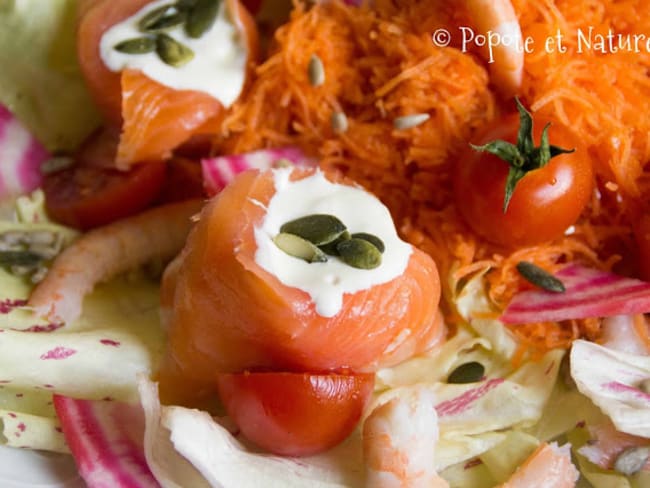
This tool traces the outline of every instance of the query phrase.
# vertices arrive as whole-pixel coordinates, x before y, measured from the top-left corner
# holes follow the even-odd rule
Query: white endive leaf
[[[616,351],[585,340],[578,340],[573,343],[570,359],[572,375],[580,392],[591,399],[612,421],[619,431],[639,436],[650,438],[650,395],[638,388],[641,382],[650,378],[650,356],[637,355]]]

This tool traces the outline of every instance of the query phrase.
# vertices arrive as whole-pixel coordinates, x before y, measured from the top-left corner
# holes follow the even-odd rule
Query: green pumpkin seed
[[[339,256],[339,252],[337,249],[338,244],[343,241],[351,238],[350,234],[346,229],[339,237],[333,241],[327,244],[319,246],[322,251],[331,256]]]
[[[169,3],[156,8],[146,14],[139,20],[137,25],[140,30],[146,31],[150,25],[156,23],[162,18],[170,14],[176,13],[177,9],[175,5],[171,3]]]
[[[218,14],[221,2],[220,0],[196,0],[193,6],[189,7],[187,19],[185,25],[185,30],[188,36],[192,38],[199,38],[213,26]]]
[[[627,476],[632,476],[640,471],[645,465],[650,457],[650,447],[630,447],[632,448],[625,449],[616,459],[614,463],[614,470]]]
[[[323,64],[321,58],[313,53],[309,60],[307,72],[309,81],[312,86],[318,86],[322,85],[325,81],[325,73]]]
[[[191,49],[165,34],[162,33],[157,35],[156,40],[156,51],[161,60],[167,64],[174,67],[181,67],[193,59],[194,53]]]
[[[372,234],[366,233],[360,232],[362,233],[355,233],[350,236],[353,238],[362,239],[367,241],[374,245],[382,254],[385,250],[385,246],[382,240],[378,237]]]
[[[485,369],[481,363],[474,361],[459,365],[448,377],[447,382],[451,384],[462,384],[478,382],[484,377]]]
[[[352,238],[341,242],[337,245],[337,250],[342,261],[351,266],[360,269],[374,269],[381,265],[382,258],[382,254],[373,244],[363,239]]]
[[[560,280],[543,269],[529,262],[521,261],[516,266],[517,269],[521,276],[534,285],[547,291],[558,293],[562,293],[565,292],[565,286]]]
[[[113,49],[126,54],[144,54],[152,52],[156,49],[156,40],[150,37],[138,37],[140,38],[127,39],[115,45]]]
[[[346,227],[337,217],[326,214],[313,214],[290,221],[281,226],[280,232],[293,234],[299,236],[317,246],[321,246],[329,243],[335,240],[346,231]]]
[[[36,253],[28,251],[0,251],[0,266],[9,267],[31,267],[36,266],[43,260],[42,256]]]
[[[154,33],[173,28],[185,22],[187,15],[185,11],[178,9],[174,4],[169,4],[155,9],[146,15],[137,23],[140,30],[145,33]]]
[[[276,245],[283,251],[289,255],[306,261],[310,263],[317,262],[323,262],[327,261],[326,255],[316,246],[312,243],[296,235],[288,233],[280,233],[273,240]]]

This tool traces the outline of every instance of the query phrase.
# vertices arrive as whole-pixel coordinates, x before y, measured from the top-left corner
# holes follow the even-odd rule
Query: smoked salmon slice
[[[255,230],[265,217],[266,208],[276,191],[273,170],[244,172],[205,206],[184,250],[166,272],[162,283],[162,307],[168,330],[168,352],[160,373],[161,393],[165,400],[189,404],[196,398],[215,393],[216,374],[256,370],[323,372],[337,370],[364,372],[399,362],[432,347],[441,336],[444,328],[438,309],[440,294],[439,276],[433,260],[425,253],[413,248],[402,275],[354,293],[344,293],[340,310],[332,317],[319,315],[310,295],[302,289],[286,285],[256,262]],[[291,179],[306,178],[318,170],[293,169]]]
[[[116,160],[118,168],[127,169],[132,162],[138,162],[167,157],[171,151],[191,137],[199,128],[223,112],[223,107],[219,101],[204,92],[188,90],[178,91],[155,82],[139,71],[126,69],[121,72],[123,126]]]
[[[100,52],[100,42],[105,32],[116,24],[135,14],[153,0],[98,0],[80,2],[78,9],[77,53],[81,69],[92,97],[109,125],[123,128],[116,161],[119,169],[127,169],[134,163],[166,158],[170,152],[195,134],[208,131],[214,134],[218,133],[224,108],[218,100],[204,92],[189,90],[175,90],[150,79],[139,71],[126,69],[120,72],[113,72],[104,64]],[[227,4],[246,40],[250,67],[258,56],[258,41],[256,25],[248,12],[237,0],[228,0]]]

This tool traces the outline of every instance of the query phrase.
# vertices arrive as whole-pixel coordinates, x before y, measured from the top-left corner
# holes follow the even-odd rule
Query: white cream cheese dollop
[[[290,181],[291,168],[274,169],[275,194],[268,204],[266,216],[260,226],[255,228],[256,249],[255,260],[258,265],[278,278],[284,285],[297,288],[309,294],[319,315],[332,318],[341,310],[344,293],[355,293],[390,281],[404,273],[412,251],[411,245],[401,240],[398,235],[388,209],[374,196],[361,188],[330,182],[321,171],[297,181]],[[288,255],[276,246],[272,239],[280,232],[280,227],[287,222],[310,214],[330,214],[339,218],[351,233],[363,232],[373,234],[382,240],[386,247],[380,266],[371,270],[353,268],[335,257],[329,256],[327,262],[310,263]]]
[[[127,54],[115,50],[114,46],[125,40],[142,37],[144,34],[138,29],[138,22],[148,13],[171,2],[168,0],[159,0],[148,4],[132,16],[113,26],[105,32],[100,41],[100,56],[109,70],[117,72],[126,69],[141,70],[145,75],[161,84],[177,90],[192,90],[204,92],[219,100],[225,107],[230,106],[239,96],[244,85],[248,55],[245,37],[237,25],[239,19],[232,19],[233,13],[227,10],[227,1],[222,2],[216,19],[212,27],[198,39],[190,38],[184,31],[182,24],[167,31],[168,35],[189,48],[194,52],[194,58],[182,67],[174,67],[164,63],[155,52],[143,54]]]

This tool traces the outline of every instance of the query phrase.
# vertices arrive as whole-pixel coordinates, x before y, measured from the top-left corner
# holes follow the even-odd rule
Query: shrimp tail
[[[366,487],[371,488],[448,488],[448,482],[440,477],[435,470],[435,451],[439,435],[438,420],[435,408],[435,398],[432,392],[424,387],[416,387],[408,398],[396,397],[374,409],[363,424],[363,450],[366,469]]]
[[[490,75],[494,84],[503,96],[508,96],[516,95],[520,90],[523,78],[524,60],[524,51],[522,47],[524,42],[520,25],[511,0],[465,0],[465,5],[473,20],[474,26],[481,35],[494,36],[496,40],[484,55],[489,64]]]
[[[56,258],[44,279],[32,291],[28,304],[37,316],[53,321],[69,324],[81,315],[83,299],[99,283],[106,281],[119,274],[155,260],[166,262],[172,259],[182,248],[192,225],[191,217],[199,211],[202,203],[199,199],[154,208],[139,214],[93,230],[85,234],[66,249]]]

